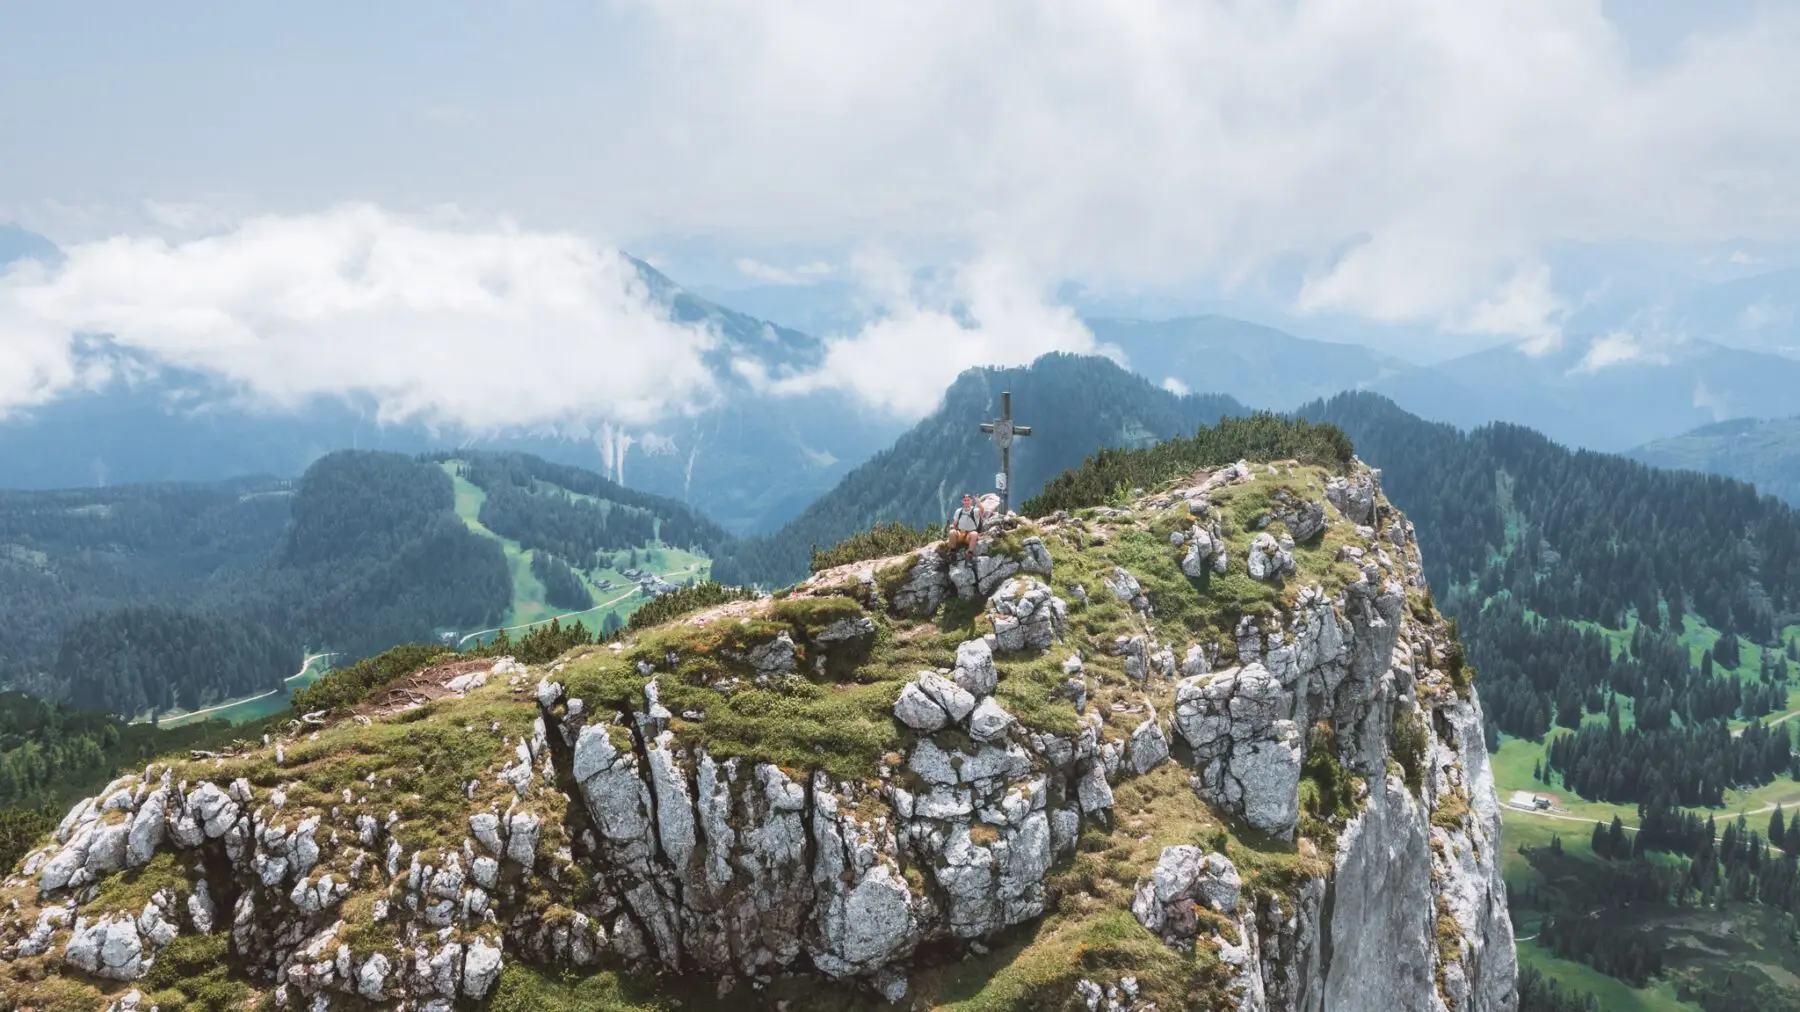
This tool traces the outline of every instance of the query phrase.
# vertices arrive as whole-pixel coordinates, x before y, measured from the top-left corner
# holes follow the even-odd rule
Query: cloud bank
[[[219,22],[241,42],[109,75],[20,59],[40,86],[0,95],[24,142],[0,168],[0,194],[78,210],[155,198],[154,225],[211,232],[169,247],[141,237],[76,245],[60,273],[0,283],[0,407],[95,382],[65,331],[116,329],[121,340],[225,377],[278,404],[349,387],[376,394],[396,415],[484,421],[556,419],[575,412],[642,420],[708,396],[705,331],[673,326],[647,306],[616,254],[557,228],[632,246],[696,236],[732,250],[886,248],[908,263],[958,263],[959,300],[897,297],[881,321],[832,343],[823,373],[765,379],[783,392],[839,386],[889,409],[913,414],[955,369],[1091,347],[1091,337],[1041,293],[1065,278],[1102,290],[1224,284],[1279,291],[1293,308],[1557,346],[1570,300],[1544,262],[1548,245],[1570,241],[1756,244],[1800,240],[1800,8],[1778,5],[1603,4],[1600,0],[1215,0],[908,2],[621,0],[576,17],[546,10],[357,22],[355,47],[321,31],[265,49],[255,23]],[[532,223],[524,230],[412,224],[388,211],[445,204]],[[1688,18],[1668,46],[1644,51],[1616,17]],[[207,196],[220,192],[238,209],[369,203],[349,212],[219,217]],[[773,284],[806,281],[811,269],[760,252],[736,268]],[[162,13],[121,27],[181,47],[187,25]],[[434,38],[397,71],[390,41],[424,31]],[[112,157],[119,135],[140,139],[129,167]],[[82,115],[57,115],[62,90],[81,96]],[[316,87],[321,62],[338,67],[332,89]]]
[[[71,247],[59,267],[22,261],[0,276],[0,413],[115,379],[109,359],[81,354],[83,335],[105,335],[138,358],[214,376],[253,405],[291,409],[315,397],[362,394],[379,402],[383,419],[483,428],[594,419],[643,424],[711,397],[715,381],[701,357],[719,341],[706,327],[673,324],[623,255],[569,235],[402,219],[371,206],[352,206],[312,215],[256,217],[223,234],[171,244],[156,238],[123,237]]]
[[[1297,308],[1391,321],[1424,320],[1458,331],[1553,341],[1563,306],[1539,254],[1549,241],[1629,238],[1679,242],[1800,235],[1800,138],[1799,9],[1762,4],[1744,18],[1701,25],[1658,61],[1636,53],[1598,0],[1297,0],[1281,3],[926,2],[907,4],[680,2],[653,5],[649,43],[667,69],[648,84],[656,120],[681,122],[680,139],[704,138],[710,162],[732,166],[731,185],[712,185],[676,170],[667,181],[690,195],[682,226],[829,235],[855,225],[1009,257],[1037,274],[1123,284],[1179,284],[1201,276],[1251,280],[1281,263],[1304,267]],[[682,145],[672,135],[653,138],[651,164],[673,166]]]
[[[932,411],[958,373],[977,366],[1007,367],[1025,365],[1048,352],[1086,353],[1100,350],[1093,335],[1068,307],[1051,305],[1040,290],[1010,262],[986,258],[953,271],[943,283],[924,293],[915,292],[897,263],[884,257],[861,257],[855,265],[862,288],[880,300],[885,311],[856,334],[829,338],[822,368],[767,384],[772,393],[792,395],[829,386],[850,391],[866,403],[903,417],[920,417]]]

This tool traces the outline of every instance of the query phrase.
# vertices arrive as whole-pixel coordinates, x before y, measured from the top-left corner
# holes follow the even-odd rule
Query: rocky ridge
[[[1513,948],[1499,871],[1499,818],[1475,698],[1449,630],[1429,606],[1410,526],[1380,498],[1378,473],[1240,463],[1116,506],[997,526],[972,560],[933,549],[822,573],[787,595],[726,606],[529,672],[506,660],[431,705],[370,722],[345,718],[224,756],[155,763],[75,807],[0,890],[0,983],[52,976],[93,988],[98,1004],[154,1001],[134,985],[180,946],[218,938],[241,975],[283,1008],[476,1006],[514,975],[546,972],[666,974],[703,981],[722,1008],[786,1001],[801,1009],[818,979],[878,1006],[945,1001],[943,968],[958,958],[987,960],[991,987],[1076,1008],[1513,1010]],[[1045,976],[1030,955],[1109,917],[1143,940],[1081,942]],[[1110,944],[1128,945],[1147,969],[1115,980],[1101,973]]]

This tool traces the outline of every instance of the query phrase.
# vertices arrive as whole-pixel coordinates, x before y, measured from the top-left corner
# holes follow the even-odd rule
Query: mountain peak
[[[744,1006],[868,997],[1058,1004],[1112,991],[1123,1009],[1304,1004],[1305,994],[1268,995],[1271,979],[1324,996],[1377,994],[1382,1007],[1502,1008],[1512,986],[1511,940],[1500,887],[1497,811],[1475,703],[1452,631],[1425,598],[1412,532],[1365,467],[1276,461],[1187,472],[1133,497],[1038,518],[990,517],[969,560],[932,545],[823,572],[783,594],[702,608],[542,664],[434,659],[329,674],[313,690],[338,704],[220,754],[162,758],[78,805],[5,886],[19,904],[0,917],[8,957],[41,967],[22,994],[50,984],[94,995],[89,981],[159,981],[213,973],[228,946],[247,1001],[281,983],[293,995],[422,1002],[556,995],[564,971],[703,1004],[765,982]],[[1306,962],[1329,938],[1360,938],[1391,958]],[[1378,889],[1391,903],[1342,902]]]

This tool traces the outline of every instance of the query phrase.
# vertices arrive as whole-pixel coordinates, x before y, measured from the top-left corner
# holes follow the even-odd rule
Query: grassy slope
[[[479,522],[479,512],[486,499],[486,491],[455,474],[458,461],[451,460],[442,465],[455,484],[455,511],[472,531],[500,541],[513,577],[514,598],[503,625],[509,629],[545,622],[567,613],[544,602],[545,588],[531,570],[532,552],[514,540],[499,536]],[[636,591],[635,583],[616,569],[606,568],[588,572],[576,571],[592,594],[597,607],[580,613],[575,619],[597,633],[609,614],[616,614],[621,623],[647,599]],[[648,547],[642,567],[676,583],[691,576],[705,580],[710,568],[710,559],[668,546]],[[600,579],[612,580],[613,586],[604,590],[595,585]],[[591,502],[601,502],[586,496],[577,496]]]
[[[1238,864],[1248,894],[1286,890],[1300,877],[1327,872],[1333,829],[1312,814],[1301,843],[1274,842],[1221,819],[1190,789],[1187,769],[1171,764],[1116,785],[1116,826],[1086,825],[1074,859],[1054,868],[1049,886],[1055,902],[1045,918],[996,941],[990,954],[918,970],[911,993],[930,1007],[994,1012],[1068,1000],[1076,978],[1133,975],[1158,1007],[1219,1007],[1227,975],[1210,946],[1176,953],[1149,934],[1128,911],[1131,893],[1169,843],[1195,843],[1222,849]],[[722,698],[712,695],[725,641],[745,631],[766,640],[777,623],[793,630],[805,653],[808,633],[861,610],[854,581],[743,605],[756,615],[747,625],[728,618],[703,627],[682,621],[643,633],[619,648],[589,647],[564,660],[568,691],[599,707],[642,691],[634,660],[680,643],[680,663],[659,675],[665,702],[678,713],[696,701],[709,711],[704,723],[672,722],[679,736],[722,755],[741,754],[854,776],[866,775],[910,734],[890,717],[894,696],[918,668],[951,662],[957,643],[986,629],[986,619],[965,603],[952,602],[930,619],[899,619],[873,612],[878,642],[870,657]],[[1213,496],[1235,559],[1233,575],[1192,582],[1182,575],[1167,532],[1189,523],[1185,505],[1071,523],[1044,536],[1056,561],[1052,584],[1070,604],[1066,643],[1038,658],[1002,657],[998,697],[1018,716],[1037,726],[1074,730],[1074,708],[1046,696],[1063,679],[1058,666],[1071,648],[1085,654],[1092,706],[1106,718],[1109,738],[1127,735],[1143,715],[1112,712],[1109,703],[1147,700],[1168,713],[1175,685],[1171,680],[1132,681],[1107,646],[1142,623],[1099,582],[1117,563],[1131,567],[1155,605],[1160,638],[1180,650],[1190,638],[1229,643],[1233,608],[1260,611],[1290,603],[1301,587],[1320,582],[1331,593],[1348,574],[1333,558],[1344,524],[1295,552],[1303,575],[1279,587],[1247,580],[1240,565],[1251,533],[1244,521],[1263,512],[1269,493],[1282,484],[1316,496],[1321,475],[1297,469]],[[288,743],[283,765],[263,746],[212,762],[170,757],[175,779],[248,780],[261,793],[283,786],[288,813],[329,812],[332,826],[352,825],[356,815],[398,813],[393,833],[430,861],[462,844],[468,811],[512,804],[512,791],[494,776],[535,719],[534,674],[501,680],[365,726],[347,720]],[[715,999],[695,981],[639,981],[601,971],[581,980],[549,980],[513,960],[494,1009],[662,1008],[679,996],[685,1007],[773,1007],[784,998],[793,1012],[873,1009],[867,995],[798,978],[776,979],[760,994]],[[138,907],[157,889],[188,890],[190,871],[171,859],[102,882],[100,904]],[[394,945],[391,923],[373,921],[373,890],[354,893],[341,907],[343,941],[356,959]],[[519,806],[543,817],[542,861],[569,845],[568,796],[548,783],[533,782]],[[41,1000],[66,981],[54,955],[0,965],[0,985]],[[556,893],[533,893],[534,916],[567,916]],[[342,875],[354,848],[329,849],[316,870]],[[0,898],[35,904],[35,886],[23,884]],[[1090,604],[1075,603],[1075,585],[1088,588]],[[1002,550],[1018,550],[1016,534],[995,543]],[[349,784],[357,784],[354,803],[340,797]]]
[[[513,540],[500,537],[481,524],[477,516],[487,496],[482,489],[455,475],[455,460],[442,465],[455,484],[455,510],[471,530],[501,542],[513,580],[514,597],[503,624],[510,629],[544,622],[567,613],[544,602],[544,587],[531,570],[532,553]],[[286,710],[292,691],[310,684],[326,668],[310,661],[303,671],[286,679],[285,690],[224,701],[198,714],[172,714],[163,716],[159,723],[172,728],[199,719],[218,719],[241,725]],[[610,614],[616,614],[622,624],[646,599],[619,570],[607,568],[585,573],[577,571],[591,592],[597,607],[579,614],[575,619],[597,634]],[[658,545],[645,548],[643,568],[677,584],[689,577],[706,579],[711,560],[676,548]],[[595,585],[601,579],[611,579],[613,586],[603,590]],[[589,496],[576,497],[602,505],[611,505]]]
[[[1550,741],[1571,731],[1555,727],[1542,743],[1504,735],[1492,761],[1497,790],[1503,803],[1516,791],[1555,795],[1559,814],[1584,820],[1574,822],[1509,808],[1503,812],[1507,853],[1503,862],[1507,880],[1513,890],[1543,885],[1542,877],[1519,852],[1519,847],[1547,847],[1552,834],[1560,835],[1569,853],[1590,854],[1588,841],[1593,821],[1610,822],[1616,815],[1628,829],[1638,822],[1636,807],[1584,800],[1554,781],[1548,784],[1532,780],[1533,765],[1544,761]],[[1661,981],[1649,989],[1633,989],[1582,964],[1562,960],[1531,942],[1519,943],[1520,963],[1532,966],[1566,984],[1599,996],[1603,1009],[1639,1010],[1694,1009],[1698,1006],[1678,1001],[1670,985]],[[1786,777],[1754,789],[1728,791],[1724,807],[1714,810],[1721,821],[1752,811],[1751,825],[1759,831],[1766,829],[1767,809],[1778,803],[1790,810],[1800,807],[1800,784]],[[1691,947],[1668,946],[1664,954],[1673,973],[1697,971],[1719,962],[1713,953]],[[1696,668],[1702,654],[1718,640],[1719,632],[1688,615],[1681,640],[1688,645]],[[1584,622],[1613,641],[1616,652],[1625,650],[1635,630],[1635,616],[1624,629],[1609,629]],[[1726,674],[1753,673],[1760,667],[1761,647],[1745,642],[1739,668]],[[1538,913],[1521,911],[1514,929],[1521,938],[1535,934]],[[1630,727],[1633,718],[1631,700],[1620,696],[1622,726]],[[1800,710],[1800,690],[1791,691],[1786,711]],[[1740,966],[1768,962],[1769,958],[1745,956]],[[1604,715],[1588,713],[1583,723],[1605,723]],[[1794,640],[1800,626],[1783,629],[1783,639]],[[1742,916],[1758,916],[1746,910]]]

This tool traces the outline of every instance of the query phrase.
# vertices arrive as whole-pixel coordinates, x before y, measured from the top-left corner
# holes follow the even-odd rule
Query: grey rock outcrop
[[[948,565],[938,546],[927,546],[916,553],[915,560],[899,585],[892,592],[889,607],[897,614],[924,617],[934,614],[942,604],[949,588]]]
[[[1291,508],[1282,512],[1280,516],[1295,541],[1301,543],[1309,542],[1325,530],[1328,523],[1324,503],[1309,499],[1300,501]]]
[[[1275,536],[1263,531],[1253,538],[1248,550],[1247,571],[1253,579],[1269,581],[1291,576],[1296,572],[1296,565],[1291,553],[1276,540]]]
[[[1293,698],[1263,665],[1255,664],[1185,679],[1178,685],[1174,723],[1177,735],[1191,747],[1199,772],[1199,789],[1205,798],[1241,815],[1258,829],[1283,838],[1291,836],[1298,817],[1298,784],[1301,767],[1300,734],[1292,718]]]
[[[1196,521],[1185,534],[1178,533],[1177,547],[1184,549],[1180,564],[1183,573],[1190,578],[1198,579],[1206,575],[1209,567],[1213,573],[1222,574],[1228,571],[1229,562],[1225,543],[1216,523],[1209,528],[1204,528]]]
[[[1380,472],[1376,470],[1347,477],[1338,476],[1328,479],[1325,491],[1325,497],[1349,522],[1360,525],[1371,525],[1374,519]]]
[[[1133,915],[1148,929],[1173,945],[1191,944],[1198,931],[1195,909],[1200,906],[1234,918],[1240,911],[1241,879],[1235,865],[1223,855],[1203,852],[1192,844],[1164,847],[1150,879],[1139,884],[1132,903]]]
[[[955,684],[977,699],[992,693],[997,684],[998,674],[991,647],[985,639],[966,641],[958,647],[954,672]]]
[[[991,635],[966,640],[948,657],[949,632],[865,615],[768,639],[703,676],[723,696],[746,690],[745,665],[766,681],[757,694],[819,691],[821,650],[854,643],[907,643],[915,675],[894,694],[892,737],[855,773],[838,780],[839,756],[788,748],[775,763],[722,756],[719,702],[678,718],[693,671],[659,647],[618,664],[630,690],[563,689],[554,666],[536,684],[536,726],[481,719],[453,732],[491,740],[521,782],[496,790],[491,774],[453,788],[470,806],[450,821],[404,801],[414,785],[353,781],[322,796],[303,784],[302,748],[289,737],[285,765],[251,783],[127,776],[73,808],[11,884],[38,887],[38,904],[0,915],[0,959],[60,954],[72,974],[124,981],[140,975],[181,932],[226,932],[234,960],[299,1010],[370,1001],[441,1012],[492,996],[506,959],[580,973],[605,963],[754,987],[776,973],[811,972],[905,1004],[908,966],[923,953],[982,952],[996,934],[1045,914],[1054,863],[1076,859],[1094,833],[1146,838],[1163,791],[1198,792],[1241,847],[1236,819],[1281,838],[1297,832],[1301,761],[1317,747],[1366,785],[1315,878],[1248,890],[1227,857],[1189,845],[1164,848],[1141,877],[1129,907],[1141,924],[1178,948],[1209,947],[1230,976],[1236,1009],[1515,1012],[1513,953],[1500,869],[1499,810],[1482,742],[1479,702],[1459,695],[1441,670],[1447,629],[1405,607],[1418,559],[1412,532],[1378,505],[1373,479],[1324,496],[1346,518],[1369,499],[1355,538],[1326,507],[1285,499],[1273,512],[1295,539],[1328,518],[1358,552],[1349,585],[1284,587],[1275,608],[1205,631],[1178,599],[1152,613],[1143,583],[1185,594],[1175,568],[1201,580],[1225,561],[1210,496],[1263,470],[1226,467],[1155,508],[1193,511],[1165,548],[1129,557],[1139,576],[1106,562],[1101,579],[1126,610],[1102,601],[1070,616],[1048,582],[1050,547],[1119,544],[1147,528],[1143,509],[1050,519],[1008,556],[979,555],[956,576],[932,547],[880,581],[896,614],[935,613],[951,592],[983,593]],[[96,883],[172,852],[188,881],[128,910],[109,910]],[[1428,736],[1425,785],[1415,790],[1388,775],[1388,744],[1396,716],[1411,713]],[[1136,978],[1108,973],[1079,984],[1080,1002],[1110,1011],[1142,1008]],[[1279,526],[1265,535],[1261,578],[1295,575]],[[508,669],[509,687],[529,708],[535,675]],[[1432,824],[1452,798],[1466,801],[1467,816]],[[394,933],[376,952],[357,939],[371,929]],[[1458,935],[1439,946],[1440,911]],[[505,697],[491,684],[467,706]]]
[[[1002,653],[1048,650],[1060,637],[1066,617],[1066,606],[1062,599],[1054,596],[1048,586],[1033,576],[1007,580],[988,601],[988,609],[995,633],[995,649]]]
[[[1138,578],[1123,567],[1115,567],[1105,582],[1107,587],[1118,600],[1139,611],[1148,612],[1151,606]]]

